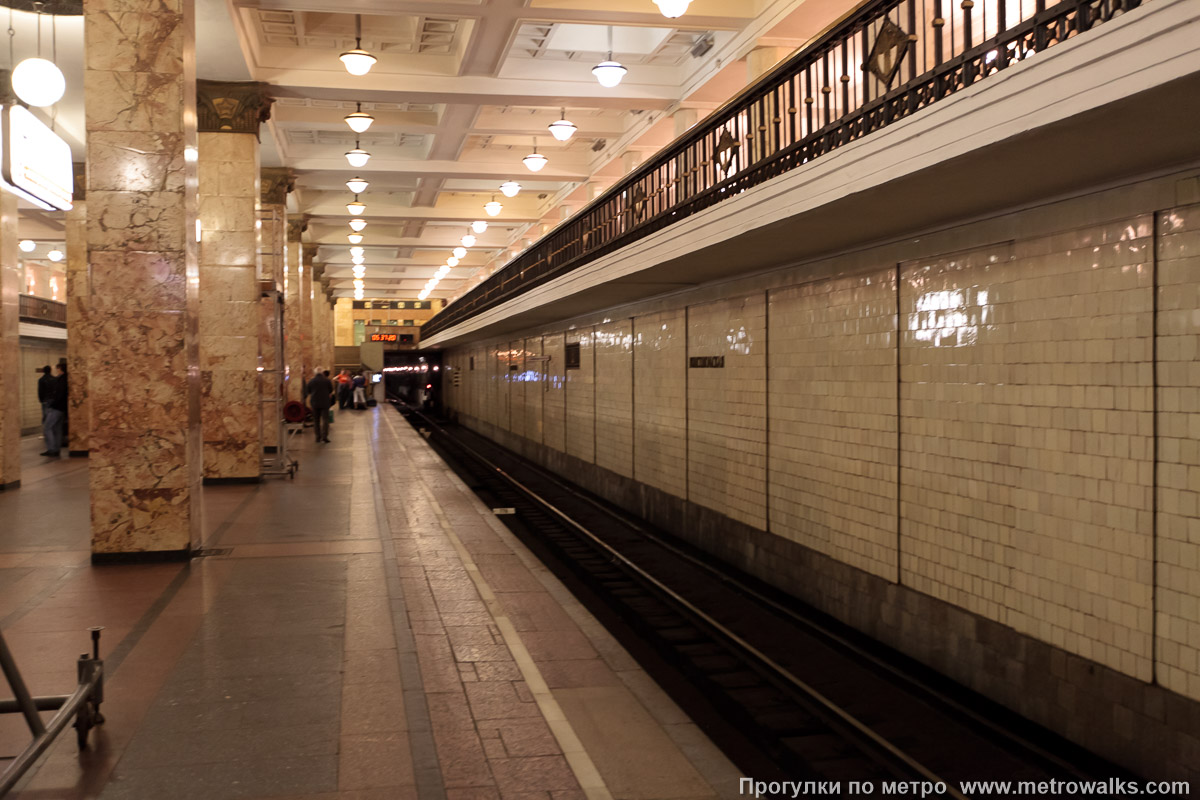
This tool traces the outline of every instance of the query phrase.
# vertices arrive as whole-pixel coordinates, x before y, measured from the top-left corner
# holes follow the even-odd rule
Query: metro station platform
[[[73,736],[64,734],[11,796],[19,798],[156,798],[220,800],[227,798],[530,800],[711,798],[736,796],[738,772],[707,738],[399,417],[383,407],[366,412],[339,412],[327,446],[296,439],[300,469],[295,479],[205,488],[205,547],[217,553],[182,564],[90,567],[86,459],[42,460],[38,438],[24,440],[22,489],[0,495],[0,625],[33,694],[60,694],[74,686],[75,658],[88,648],[87,626],[103,625],[102,654],[106,661],[105,721],[80,753]],[[12,757],[29,737],[19,715],[0,716],[0,754]]]

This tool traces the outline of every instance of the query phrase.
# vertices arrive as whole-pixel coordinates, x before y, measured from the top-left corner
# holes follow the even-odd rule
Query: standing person
[[[47,456],[55,447],[53,430],[52,425],[48,423],[47,419],[53,397],[55,382],[51,374],[51,366],[47,365],[41,368],[42,375],[37,382],[37,394],[42,413],[43,433],[47,451],[39,455]]]
[[[65,364],[60,363],[57,367],[58,373],[52,380],[51,392],[44,425],[44,431],[48,449],[40,455],[51,457],[58,457],[63,443],[63,423],[65,419],[68,403],[68,393],[67,372]]]
[[[338,375],[336,380],[338,385],[337,390],[338,405],[339,409],[345,409],[350,405],[351,399],[351,380],[347,371],[343,369]]]
[[[310,405],[313,413],[314,427],[317,443],[328,443],[329,424],[328,422],[334,391],[332,383],[325,373],[318,368],[306,386]]]
[[[353,402],[355,410],[366,410],[366,400],[365,393],[366,379],[362,373],[354,376],[352,383],[353,391]]]

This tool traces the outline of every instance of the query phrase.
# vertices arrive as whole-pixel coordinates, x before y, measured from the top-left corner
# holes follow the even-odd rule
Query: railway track
[[[869,782],[878,794],[880,784],[903,782],[945,787],[943,795],[962,799],[959,782],[986,780],[1083,780],[1124,774],[1121,770],[1018,718],[888,651],[867,645],[820,615],[604,503],[482,437],[408,409],[400,409],[414,426],[427,431],[430,443],[488,505],[515,511],[500,518],[557,574],[747,775],[771,781],[811,781],[845,790],[853,782]]]

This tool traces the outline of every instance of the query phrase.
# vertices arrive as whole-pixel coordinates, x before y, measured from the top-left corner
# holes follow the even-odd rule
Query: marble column
[[[282,349],[282,321],[283,287],[286,274],[287,224],[286,202],[288,193],[294,190],[295,176],[292,170],[285,168],[265,168],[260,171],[260,243],[261,249],[259,355],[263,371],[260,383],[260,396],[265,399],[286,396],[282,359],[278,354]],[[278,446],[278,429],[276,425],[264,425],[263,449],[273,453]],[[269,406],[264,406],[264,413],[269,412]]]
[[[288,220],[286,257],[287,267],[284,291],[284,357],[287,375],[286,384],[286,396],[288,400],[302,400],[302,384],[306,378],[303,373],[301,291],[301,280],[303,245],[300,238],[307,227],[307,221],[300,216]]]
[[[314,289],[313,264],[317,249],[314,244],[303,249],[300,269],[301,359],[302,367],[301,380],[306,381],[311,377],[315,368],[314,325]]]
[[[261,442],[258,375],[259,357],[259,200],[259,127],[269,116],[271,101],[262,82],[200,81],[197,85],[199,130],[200,297],[199,321],[202,397],[203,473],[205,482],[244,482],[261,480]]]
[[[93,563],[187,558],[202,532],[199,352],[198,348],[197,143],[194,41],[194,0],[124,0],[116,7],[108,0],[84,0],[85,63],[84,86],[87,144],[88,251],[91,274],[90,314],[93,345],[87,357],[92,422],[89,445]]]
[[[93,337],[89,327],[88,303],[91,291],[90,271],[88,265],[86,178],[85,163],[75,163],[73,208],[65,213],[67,358],[70,390],[69,397],[68,418],[70,422],[68,448],[72,456],[88,456],[91,413],[89,400],[88,357]]]
[[[312,355],[314,368],[318,367],[332,369],[331,365],[326,357],[325,348],[325,338],[323,334],[323,327],[326,321],[327,301],[325,290],[325,264],[315,263],[312,266]]]
[[[19,322],[19,296],[21,292],[21,275],[17,245],[17,198],[10,193],[0,190],[0,489],[15,488],[20,484],[20,404],[22,379],[32,380],[32,376],[21,376],[20,371]]]

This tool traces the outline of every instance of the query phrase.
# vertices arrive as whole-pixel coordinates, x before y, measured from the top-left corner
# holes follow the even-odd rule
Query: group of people
[[[60,362],[56,368],[56,374],[52,374],[52,369],[48,364],[41,369],[42,374],[37,383],[38,400],[43,412],[43,431],[46,450],[39,455],[49,457],[59,457],[68,434],[67,424],[69,392],[66,363]]]
[[[332,409],[335,402],[341,410],[352,406],[356,409],[364,410],[368,407],[366,397],[367,373],[363,372],[352,377],[348,370],[342,370],[336,378],[331,378],[330,370],[317,368],[313,376],[305,386],[305,395],[312,413],[317,443],[329,443],[329,424],[332,420]]]

